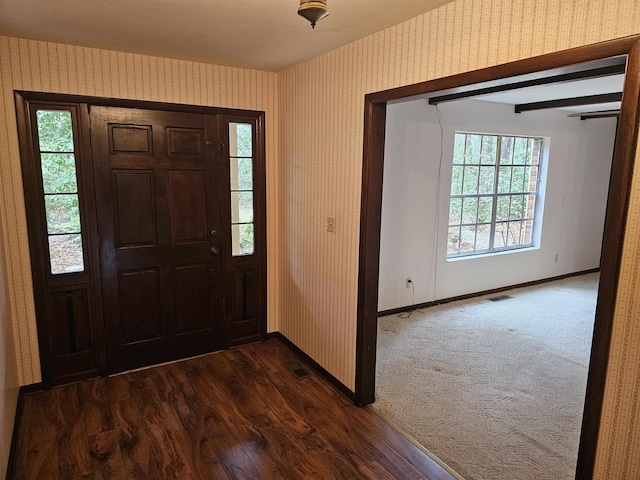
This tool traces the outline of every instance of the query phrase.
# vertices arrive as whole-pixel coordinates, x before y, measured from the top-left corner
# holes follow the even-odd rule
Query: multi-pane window
[[[254,218],[253,187],[253,149],[252,145],[253,133],[252,124],[231,122],[229,126],[230,164],[231,212],[232,256],[250,255],[254,253]]]
[[[36,113],[39,151],[46,218],[51,274],[60,274],[84,271],[84,264],[80,218],[75,148],[74,143],[71,112],[66,110],[38,110]]]
[[[455,138],[447,242],[447,257],[477,254],[533,246],[535,217],[541,156],[542,139],[538,138],[460,133],[456,133]]]

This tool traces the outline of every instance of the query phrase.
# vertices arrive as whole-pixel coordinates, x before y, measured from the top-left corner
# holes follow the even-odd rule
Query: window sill
[[[530,247],[520,248],[500,251],[477,254],[462,255],[456,257],[446,258],[446,262],[450,262],[452,263],[462,261],[477,259],[483,259],[483,258],[500,256],[513,254],[529,252],[533,251],[540,250],[540,246],[532,246]]]

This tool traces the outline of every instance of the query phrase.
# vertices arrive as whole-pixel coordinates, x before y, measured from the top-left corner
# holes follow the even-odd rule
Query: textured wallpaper
[[[23,193],[13,90],[25,90],[112,97],[266,111],[267,190],[269,331],[277,330],[278,306],[278,252],[279,224],[277,220],[278,203],[278,81],[277,74],[176,60],[4,37],[0,37],[0,217],[3,233],[0,246],[4,251],[7,262],[6,272],[9,288],[10,314],[17,340],[19,377],[22,385],[41,381]]]
[[[280,331],[350,388],[354,387],[359,226],[364,95],[368,93],[633,34],[640,32],[640,3],[636,0],[458,0],[280,73],[279,83],[281,104],[281,175],[282,213],[281,238],[284,256],[280,259],[281,292]],[[606,401],[605,427],[601,438],[596,479],[640,479],[638,428],[640,424],[637,411],[640,406],[640,293],[639,288],[640,244],[640,178],[633,189],[634,203],[626,251]],[[336,233],[325,232],[325,216],[336,216]]]

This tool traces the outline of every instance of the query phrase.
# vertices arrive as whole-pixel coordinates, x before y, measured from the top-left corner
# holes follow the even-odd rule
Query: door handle
[[[213,246],[210,249],[210,253],[213,255],[218,255],[219,253],[219,251],[217,247]]]

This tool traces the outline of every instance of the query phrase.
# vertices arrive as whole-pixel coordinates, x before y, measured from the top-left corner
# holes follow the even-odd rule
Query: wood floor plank
[[[296,379],[283,365],[292,361],[302,362],[283,343],[273,341],[247,346],[175,363],[64,387],[26,397],[23,405],[22,424],[19,429],[16,480],[109,479],[136,480],[221,480],[230,479],[253,480],[353,480],[364,479],[387,480],[450,480],[454,478],[370,410],[358,408],[305,365],[311,376],[304,379]]]
[[[85,419],[85,397],[80,395],[78,383],[58,388],[58,456],[59,480],[88,480],[94,477],[89,450],[88,438]]]
[[[22,471],[17,472],[17,478],[58,480],[58,419],[57,410],[58,404],[57,395],[53,390],[33,395],[29,416],[29,428],[24,433],[27,440],[26,444],[25,461]]]
[[[89,437],[89,445],[92,468],[95,473],[95,480],[117,480],[122,478],[123,472],[123,463],[117,439],[117,434],[115,430],[104,431]]]
[[[94,436],[102,432],[113,430],[114,426],[113,414],[112,414],[109,394],[106,379],[102,378],[98,378],[83,382],[78,385],[83,401],[82,405],[87,434],[89,436]]]
[[[203,441],[203,436],[204,429],[199,412],[202,407],[198,404],[194,405],[193,399],[195,398],[193,392],[188,389],[178,388],[180,390],[174,391],[169,401],[163,402],[162,406],[166,421],[171,422],[174,426],[177,440],[184,457],[189,459],[191,470],[194,478],[218,478],[223,479],[228,478],[224,469],[217,456],[217,452],[212,449],[207,441]],[[180,383],[178,387],[184,387]]]

